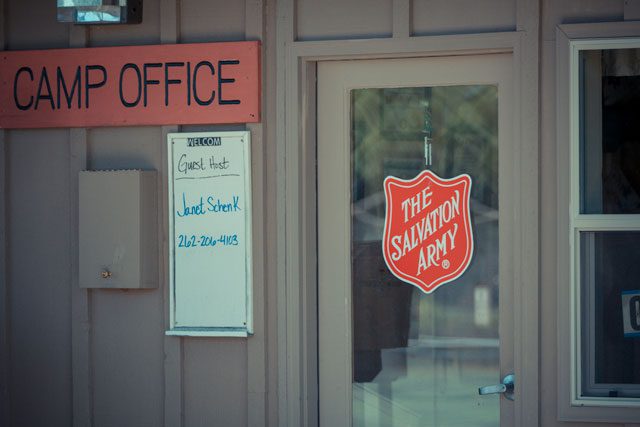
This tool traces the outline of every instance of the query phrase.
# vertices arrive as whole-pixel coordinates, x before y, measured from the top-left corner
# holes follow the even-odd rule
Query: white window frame
[[[557,51],[557,120],[558,228],[558,419],[569,421],[632,422],[640,419],[640,398],[584,396],[582,392],[582,366],[590,356],[583,359],[581,353],[582,326],[581,321],[583,296],[581,292],[580,233],[600,231],[640,231],[640,215],[580,214],[580,81],[579,56],[581,51],[611,49],[640,48],[640,25],[636,23],[610,23],[606,24],[583,24],[559,26],[556,33]]]

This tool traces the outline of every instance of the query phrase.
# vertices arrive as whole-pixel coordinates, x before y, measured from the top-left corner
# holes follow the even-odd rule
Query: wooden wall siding
[[[555,36],[556,26],[560,24],[598,22],[619,22],[624,20],[624,6],[625,0],[577,0],[565,1],[541,0],[542,6],[541,37],[543,41],[555,41]]]
[[[419,36],[442,34],[463,34],[504,31],[512,31],[516,29],[516,1],[510,0],[490,0],[480,1],[458,0],[412,0],[412,35]]]
[[[174,426],[179,427],[183,426],[184,412],[182,367],[183,359],[183,340],[178,338],[165,335],[163,339],[164,355],[164,398],[163,402],[164,410],[163,418],[164,426]],[[158,256],[159,273],[159,287],[162,291],[163,317],[163,325],[165,330],[169,328],[170,322],[170,297],[168,291],[168,276],[169,268],[166,262],[169,258],[168,237],[168,213],[166,209],[161,209],[158,213],[158,235],[160,243]],[[181,6],[178,4],[178,0],[160,0],[160,43],[177,44],[179,40],[179,19]],[[158,201],[162,204],[158,206],[168,206],[168,196],[164,183],[168,180],[167,167],[158,170]],[[167,141],[167,133],[179,132],[179,126],[161,126],[162,141]],[[168,151],[160,149],[161,165],[168,165]]]
[[[7,153],[6,134],[5,130],[0,130],[0,424],[9,426],[9,411],[10,407],[9,380],[10,365],[9,352],[9,338],[10,334],[9,319],[9,312],[10,304],[9,299],[7,269],[7,251],[8,247],[7,240],[8,235],[7,228],[7,192],[8,188],[7,175]],[[5,50],[6,32],[6,25],[5,18],[0,18],[0,51]],[[4,17],[6,13],[6,5],[5,0],[0,0],[0,14]]]
[[[50,131],[17,131],[8,133],[8,180],[10,187],[6,195],[8,240],[8,281],[10,288],[9,310],[10,340],[10,417],[12,426],[70,425],[72,410],[71,400],[72,380],[70,357],[71,341],[69,263],[69,231],[68,130]]]
[[[265,0],[245,0],[245,40],[262,40],[263,53],[261,89],[262,87],[262,123],[252,123],[245,126],[252,134],[251,160],[252,166],[253,214],[252,223],[254,252],[253,256],[254,268],[253,297],[254,335],[247,343],[247,371],[246,375],[247,399],[247,425],[259,427],[275,424],[276,419],[268,417],[270,412],[268,405],[269,388],[266,372],[277,369],[274,357],[269,367],[268,346],[271,333],[267,326],[269,320],[268,283],[275,285],[275,281],[269,280],[267,266],[276,263],[277,256],[274,240],[268,236],[275,236],[275,229],[269,226],[269,217],[275,218],[275,211],[271,211],[267,208],[269,188],[267,184],[268,177],[276,175],[276,169],[267,165],[267,155],[270,139],[266,136],[272,118],[273,104],[275,87],[274,83],[275,72],[271,72],[275,64],[275,57],[271,53],[274,39],[267,33],[267,28],[272,28]],[[276,383],[272,382],[272,390],[275,396]],[[273,312],[274,319],[277,313]]]
[[[185,362],[183,376],[185,386],[184,395],[185,412],[184,425],[190,427],[208,427],[212,424],[233,427],[247,426],[247,361],[246,345],[244,341],[233,339],[217,339],[214,346],[209,340],[191,339],[186,341],[184,354]]]
[[[144,291],[88,291],[76,289],[77,182],[77,170],[84,168],[153,168],[159,170],[158,192],[166,205],[166,160],[164,134],[179,127],[147,127],[25,131],[0,131],[0,394],[0,425],[13,427],[62,425],[87,426],[147,426],[187,427],[205,425],[245,426],[278,425],[278,406],[284,415],[283,401],[277,401],[278,372],[288,361],[278,357],[278,316],[287,300],[277,283],[283,279],[276,237],[283,226],[276,191],[283,186],[285,159],[280,158],[275,143],[285,111],[286,49],[275,50],[277,42],[412,36],[513,30],[517,28],[518,5],[529,0],[321,0],[249,0],[233,2],[221,0],[144,0],[144,17],[142,25],[82,28],[56,23],[54,0],[0,0],[0,49],[18,50],[94,46],[263,39],[263,124],[252,125],[254,188],[259,187],[259,213],[254,220],[254,230],[263,230],[254,245],[265,250],[256,260],[257,275],[255,296],[256,336],[247,340],[165,338],[167,269],[163,262],[159,289]],[[545,313],[540,322],[540,426],[579,426],[556,421],[556,336],[555,195],[555,26],[560,23],[622,21],[624,0],[540,0],[540,131],[541,305]],[[166,261],[165,213],[160,211],[158,235],[164,252],[157,256]],[[244,126],[198,126],[183,130],[244,129]],[[582,424],[589,427],[606,427],[601,424]]]
[[[245,2],[241,1],[212,0],[208,1],[180,1],[179,31],[179,42],[184,43],[191,43],[209,41],[213,38],[217,41],[236,41],[245,39]]]
[[[393,33],[393,9],[398,0],[358,0],[346,2],[338,0],[296,0],[295,5],[295,28],[297,41],[390,37]],[[413,36],[474,33],[504,31],[513,31],[516,27],[516,2],[512,0],[489,0],[480,2],[467,0],[407,0],[410,11],[410,17],[405,24],[409,34]]]
[[[217,424],[229,426],[267,425],[266,344],[267,327],[258,328],[263,335],[245,340],[164,337],[168,316],[166,305],[166,214],[159,212],[162,270],[159,289],[142,291],[80,290],[77,286],[77,171],[84,169],[142,168],[159,170],[158,198],[166,203],[166,133],[182,129],[167,126],[0,132],[0,188],[2,192],[1,212],[7,209],[7,218],[0,214],[0,243],[10,246],[0,252],[0,310],[2,395],[0,425],[15,426],[73,425],[78,426],[192,426]],[[262,39],[265,34],[263,19],[264,1],[254,0],[244,2],[157,0],[145,0],[143,24],[131,26],[74,26],[56,23],[54,2],[47,0],[30,1],[0,0],[0,45],[13,50],[97,46]],[[262,177],[265,173],[261,123],[251,126],[255,146],[254,167]],[[257,266],[256,283],[259,287],[255,308],[266,323],[262,266]],[[259,213],[253,228],[264,232],[264,197],[260,193]],[[201,126],[186,130],[214,130],[245,129],[243,125],[231,126]]]
[[[347,38],[359,38],[390,37],[393,31],[392,12],[392,0],[354,0],[350,1],[338,0],[297,0],[294,11],[296,19],[295,26],[297,32],[296,37],[298,41],[338,39]]]
[[[4,20],[6,28],[5,45],[7,50],[64,48],[68,47],[69,35],[68,37],[69,27],[65,25],[57,25],[55,3],[40,0],[34,1],[12,0],[5,0],[5,9]]]
[[[249,390],[250,406],[257,398],[261,405],[260,410],[249,414],[249,420],[259,427],[266,426],[274,427],[278,425],[278,375],[279,371],[278,358],[278,288],[277,284],[279,256],[277,238],[276,240],[279,214],[277,200],[278,168],[276,144],[277,133],[278,103],[277,86],[278,78],[277,67],[279,56],[277,56],[277,6],[275,1],[264,1],[264,19],[261,30],[263,37],[266,60],[263,64],[263,123],[262,136],[263,170],[261,175],[253,175],[258,179],[262,179],[264,216],[262,246],[254,246],[264,248],[262,268],[263,280],[261,288],[254,288],[254,327],[257,335],[259,331],[263,331],[262,345],[266,351],[256,356],[262,358],[261,365],[264,366],[261,379],[262,383],[256,382],[257,387]],[[256,302],[262,297],[262,305]],[[259,423],[260,413],[263,421]],[[251,354],[255,353],[250,346]]]
[[[91,26],[89,32],[88,47],[127,45],[135,45],[156,44],[160,43],[161,35],[160,21],[161,17],[160,0],[154,0],[150,1],[143,0],[143,20],[141,24],[134,25],[114,26],[110,25],[96,26]]]
[[[158,127],[125,127],[121,128],[91,128],[88,140],[88,168],[99,170],[119,168],[120,169],[156,169],[164,166],[160,164],[159,153],[162,148],[160,139],[162,135]]]
[[[571,426],[582,425],[590,427],[613,427],[621,424],[579,423],[562,423],[557,420],[557,304],[557,271],[556,267],[557,253],[557,215],[556,136],[556,45],[555,36],[556,26],[560,24],[586,22],[614,22],[623,20],[624,0],[578,0],[566,1],[542,0],[540,72],[540,178],[540,218],[541,222],[540,251],[540,272],[541,302],[545,315],[540,317],[540,391],[540,404],[541,408],[540,419],[541,426]]]
[[[71,315],[70,256],[69,252],[70,234],[69,151],[68,130],[52,131],[1,131],[4,137],[2,172],[4,184],[1,193],[3,210],[6,215],[1,225],[4,229],[1,274],[6,280],[1,290],[6,298],[2,311],[2,327],[6,332],[6,342],[1,343],[6,377],[2,378],[4,391],[0,424],[12,426],[72,425]],[[2,9],[3,45],[7,50],[68,47],[69,31],[67,27],[52,25],[55,20],[55,7],[40,1],[42,7],[34,7],[33,1],[5,0]]]
[[[92,322],[92,338],[91,343],[93,379],[93,417],[95,427],[119,425],[126,426],[147,426],[162,425],[164,398],[162,391],[164,380],[163,352],[164,348],[163,295],[159,289],[138,291],[98,290],[91,291]],[[156,127],[134,127],[130,128],[96,128],[89,131],[87,156],[89,169],[142,169],[163,170],[161,151],[164,147],[161,130]]]
[[[163,415],[163,352],[162,297],[159,291],[144,291],[94,290],[92,301],[93,404],[94,426],[99,427],[122,426],[161,426]]]

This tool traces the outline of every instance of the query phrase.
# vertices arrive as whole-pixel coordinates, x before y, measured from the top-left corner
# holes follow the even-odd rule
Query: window
[[[569,85],[565,102],[559,94],[558,136],[559,216],[568,214],[568,221],[559,218],[559,254],[565,252],[558,260],[559,276],[559,322],[567,321],[566,335],[559,331],[559,358],[568,353],[567,363],[560,362],[559,394],[561,418],[572,420],[605,421],[637,421],[640,410],[640,114],[640,38],[563,40],[559,36],[559,53],[568,55],[568,72],[563,76],[561,64],[557,85]],[[562,109],[568,100],[568,114],[563,117]],[[569,190],[563,200],[563,187]],[[568,144],[567,156],[561,153]]]
[[[576,302],[578,309],[577,327],[579,367],[576,398],[625,399],[640,398],[640,333],[639,310],[635,309],[634,295],[640,296],[640,163],[640,127],[636,124],[640,105],[640,43],[621,42],[605,46],[587,43],[577,45],[578,75],[578,143],[573,149],[572,194],[578,196],[572,205],[573,255],[576,261],[574,280],[579,298]]]

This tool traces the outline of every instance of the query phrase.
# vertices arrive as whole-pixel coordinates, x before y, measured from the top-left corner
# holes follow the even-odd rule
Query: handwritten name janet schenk
[[[177,217],[198,216],[210,214],[227,213],[234,213],[242,210],[240,206],[240,196],[232,196],[230,200],[223,200],[210,195],[206,197],[201,195],[194,201],[187,201],[185,193],[182,193],[182,206],[176,210]]]
[[[188,159],[186,154],[182,154],[178,162],[177,171],[182,174],[186,175],[193,171],[226,170],[230,168],[230,162],[223,156],[221,160],[215,156],[211,156],[207,158],[201,157]]]

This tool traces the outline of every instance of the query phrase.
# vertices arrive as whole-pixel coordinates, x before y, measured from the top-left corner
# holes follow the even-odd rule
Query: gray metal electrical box
[[[158,283],[157,204],[156,171],[119,170],[117,171],[83,171],[79,173],[79,283],[81,288],[156,288]]]

